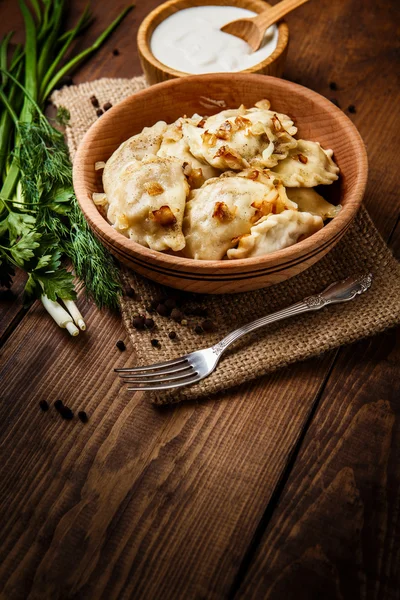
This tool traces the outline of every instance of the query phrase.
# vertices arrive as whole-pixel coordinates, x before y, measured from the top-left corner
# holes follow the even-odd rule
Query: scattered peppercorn
[[[133,298],[136,296],[136,292],[135,291],[131,286],[127,285],[124,289],[124,292],[127,297],[129,297]]]
[[[156,309],[157,313],[161,316],[169,316],[171,312],[171,308],[170,310],[165,304],[159,303]]]
[[[203,328],[199,325],[198,324],[195,328],[195,332],[198,334],[202,334],[203,332]]]
[[[329,86],[331,90],[336,91],[338,90],[338,87],[336,82],[333,81],[329,83]]]
[[[188,321],[186,319],[182,319],[181,324],[184,326],[188,325]]]
[[[99,107],[96,111],[96,115],[99,117],[103,115],[103,110],[100,108]]]
[[[330,101],[334,104],[339,108],[341,108],[339,103],[337,99],[335,98],[330,98]]]
[[[78,416],[82,423],[87,423],[88,421],[88,417],[85,411],[79,411],[78,414]]]
[[[112,103],[110,102],[108,102],[103,105],[103,109],[104,111],[108,111],[111,107],[112,109]]]
[[[155,339],[152,339],[151,341],[151,345],[154,347],[160,347],[160,345],[159,340]]]
[[[74,416],[74,414],[72,410],[66,406],[64,406],[59,410],[61,417],[65,420],[72,420]]]
[[[174,308],[171,313],[171,318],[176,322],[181,322],[183,318],[183,314],[179,309],[175,308]]]
[[[210,332],[214,330],[214,322],[209,319],[207,319],[202,322],[202,327],[206,332]]]
[[[47,401],[45,400],[41,400],[39,403],[39,405],[42,411],[47,412],[49,410],[49,406]]]
[[[142,316],[135,316],[133,319],[132,323],[133,327],[139,330],[145,329],[144,328],[145,322],[145,318]]]
[[[150,304],[150,307],[154,310],[156,310],[159,303],[160,303],[159,299],[153,299]]]
[[[63,407],[63,402],[60,400],[56,400],[54,403],[54,408],[55,406],[56,410],[60,412]]]
[[[144,324],[147,329],[153,329],[155,327],[155,323],[153,319],[151,318],[146,318]]]
[[[114,49],[112,53],[113,53],[114,56],[119,56],[120,53],[118,49]]]
[[[176,332],[174,331],[170,331],[168,335],[170,339],[175,339],[177,336]]]
[[[121,340],[118,340],[116,343],[116,347],[121,351],[125,351],[126,349],[125,343]]]
[[[90,100],[92,104],[95,108],[98,108],[99,106],[99,102],[96,96],[94,95],[92,96],[91,96]]]
[[[357,112],[356,109],[355,105],[352,104],[348,106],[348,112],[354,114]]]
[[[168,308],[172,310],[173,309],[176,307],[176,300],[173,298],[167,298],[164,303],[164,305]]]

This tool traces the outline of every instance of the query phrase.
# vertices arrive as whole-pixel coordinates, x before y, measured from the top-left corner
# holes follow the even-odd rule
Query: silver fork
[[[177,388],[196,383],[208,376],[214,371],[222,355],[230,345],[246,334],[263,327],[271,323],[306,312],[316,311],[327,305],[349,301],[368,290],[372,282],[372,274],[368,273],[361,276],[354,276],[332,284],[319,294],[305,298],[304,300],[279,311],[251,322],[233,331],[212,347],[196,351],[175,359],[141,367],[115,369],[125,381],[123,382],[135,384],[127,390],[136,391],[140,390],[153,391]]]

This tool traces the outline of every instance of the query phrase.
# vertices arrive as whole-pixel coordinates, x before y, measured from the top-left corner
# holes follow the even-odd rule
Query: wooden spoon
[[[272,25],[289,13],[309,0],[283,0],[276,5],[267,9],[256,16],[251,18],[243,18],[230,22],[222,27],[221,31],[225,32],[240,38],[247,42],[251,47],[255,51],[259,49],[263,40],[266,30]]]

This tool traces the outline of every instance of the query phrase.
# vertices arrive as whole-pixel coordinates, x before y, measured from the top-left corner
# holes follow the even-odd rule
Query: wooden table
[[[37,303],[26,313],[19,302],[23,279],[19,276],[12,291],[18,299],[3,297],[1,319],[3,338],[0,435],[0,581],[1,599],[221,599],[399,599],[400,563],[400,348],[394,330],[274,373],[253,383],[200,402],[161,409],[154,408],[140,394],[124,393],[111,368],[131,364],[130,351],[119,353],[114,344],[119,339],[128,340],[119,318],[80,301],[89,329],[75,340],[55,326]],[[292,38],[285,76],[336,100],[358,127],[366,143],[370,162],[370,178],[365,203],[382,235],[396,253],[400,251],[398,162],[399,144],[395,40],[396,2],[379,0],[313,1],[288,18]],[[138,5],[102,49],[73,76],[76,83],[104,76],[131,77],[141,72],[134,42],[138,25],[158,0],[138,0]],[[64,400],[75,412],[84,408],[91,418],[88,423],[62,421],[54,409],[44,414],[38,407],[39,400]],[[127,2],[116,0],[93,5],[97,21],[80,45],[87,45]],[[14,0],[3,0],[0,6],[0,33],[14,28],[22,39],[21,21]],[[84,5],[86,0],[72,1],[72,18]],[[354,104],[356,113],[346,110]]]

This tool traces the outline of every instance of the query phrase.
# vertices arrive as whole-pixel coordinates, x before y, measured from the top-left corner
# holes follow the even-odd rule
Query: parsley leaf
[[[38,231],[31,231],[21,237],[13,246],[10,246],[9,250],[13,258],[18,265],[23,268],[25,262],[34,257],[34,250],[40,246],[39,242],[41,235]]]

